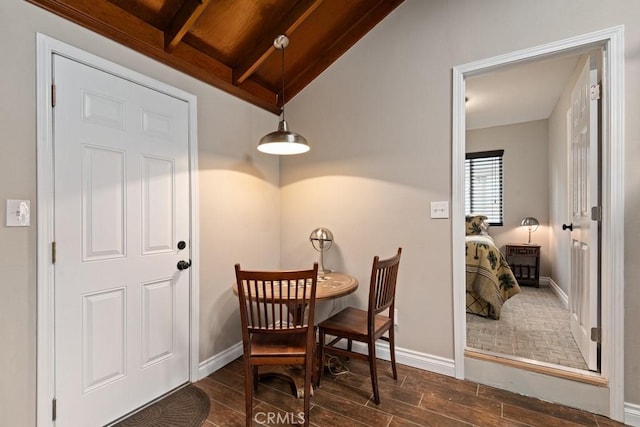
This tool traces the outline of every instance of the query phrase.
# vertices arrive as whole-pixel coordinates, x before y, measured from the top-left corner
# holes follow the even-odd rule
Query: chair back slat
[[[266,334],[273,333],[305,333],[309,328],[310,324],[313,329],[313,318],[315,306],[315,298],[317,282],[317,263],[313,269],[292,271],[255,271],[241,270],[239,265],[236,265],[236,283],[240,305],[240,310],[243,334],[247,333],[247,339],[251,334],[258,333]]]
[[[381,261],[377,255],[374,259],[372,269],[369,296],[369,311],[370,322],[378,314],[388,309],[392,312],[395,301],[395,296],[398,271],[402,248],[399,248],[397,254],[390,258],[382,260]],[[394,314],[390,312],[390,317]]]

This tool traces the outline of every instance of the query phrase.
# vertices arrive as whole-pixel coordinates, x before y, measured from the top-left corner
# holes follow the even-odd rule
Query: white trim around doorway
[[[189,116],[190,217],[191,224],[190,237],[192,264],[199,266],[199,240],[198,189],[197,100],[196,96],[131,70],[45,35],[38,33],[36,37],[37,55],[36,63],[37,121],[37,308],[37,362],[36,385],[36,426],[53,426],[52,415],[52,400],[55,396],[54,325],[54,270],[51,260],[54,225],[53,151],[52,106],[52,57],[54,53],[67,57],[184,101],[188,104]],[[199,268],[191,268],[190,273],[190,314],[189,375],[191,383],[199,380]]]
[[[602,353],[601,376],[608,381],[608,393],[609,401],[605,403],[609,418],[624,422],[624,191],[624,26],[619,26],[458,66],[453,68],[452,185],[452,235],[454,296],[454,350],[456,378],[465,379],[466,319],[465,310],[464,241],[463,237],[464,215],[465,104],[465,77],[480,74],[494,68],[586,47],[603,47],[605,51],[603,117],[602,196],[603,202],[601,279],[602,283],[601,305],[602,309]],[[561,400],[563,396],[555,396]]]

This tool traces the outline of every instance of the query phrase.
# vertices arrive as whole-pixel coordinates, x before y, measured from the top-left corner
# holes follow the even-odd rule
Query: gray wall
[[[541,224],[537,231],[532,233],[532,243],[541,245],[541,267],[540,276],[551,276],[549,241],[549,225],[548,144],[547,119],[466,131],[466,151],[471,152],[504,149],[503,163],[504,183],[504,226],[491,226],[489,232],[498,247],[504,251],[504,246],[508,243],[527,243],[529,233],[521,227],[520,223],[523,218],[529,216],[537,218]]]
[[[327,255],[328,265],[354,273],[362,281],[366,280],[372,256],[392,254],[398,245],[404,248],[398,287],[399,324],[396,343],[403,348],[447,358],[454,358],[453,335],[451,221],[429,218],[429,202],[452,199],[451,180],[452,67],[459,65],[611,27],[625,24],[626,123],[625,224],[625,402],[640,403],[640,335],[635,330],[639,319],[640,290],[635,283],[640,275],[640,264],[636,260],[640,245],[640,222],[634,219],[640,205],[640,174],[636,173],[640,158],[638,117],[640,110],[640,23],[640,2],[629,0],[544,0],[533,2],[505,0],[478,1],[472,0],[408,0],[289,103],[287,112],[291,124],[309,140],[313,149],[307,156],[282,160],[281,173],[283,225],[282,232],[282,263],[291,265],[313,259],[313,254],[303,253],[304,237],[315,227],[323,225],[334,231],[337,247]],[[367,290],[361,287],[353,297],[352,302],[364,305]],[[310,207],[302,216],[292,212],[301,204]]]

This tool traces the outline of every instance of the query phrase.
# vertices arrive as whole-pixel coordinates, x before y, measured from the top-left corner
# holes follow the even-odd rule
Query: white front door
[[[189,380],[189,270],[176,268],[180,260],[189,261],[189,150],[188,107],[186,102],[61,56],[54,54],[53,69],[56,98],[54,110],[54,227],[57,259],[55,265],[55,390],[58,426],[99,426],[113,421]]]
[[[570,149],[570,180],[571,238],[569,306],[571,314],[570,321],[572,333],[590,370],[597,371],[597,343],[591,339],[591,330],[598,327],[598,301],[599,259],[598,254],[599,246],[597,212],[599,201],[598,118],[598,101],[590,89],[597,84],[597,70],[591,66],[588,57],[572,93]],[[592,218],[592,208],[596,209],[596,216]]]

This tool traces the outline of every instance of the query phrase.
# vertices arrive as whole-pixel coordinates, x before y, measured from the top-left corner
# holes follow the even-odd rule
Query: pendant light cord
[[[281,108],[282,112],[282,119],[284,122],[285,118],[285,65],[285,47],[284,44],[281,48],[282,53],[281,57],[282,61],[281,67],[282,89],[282,104]]]

